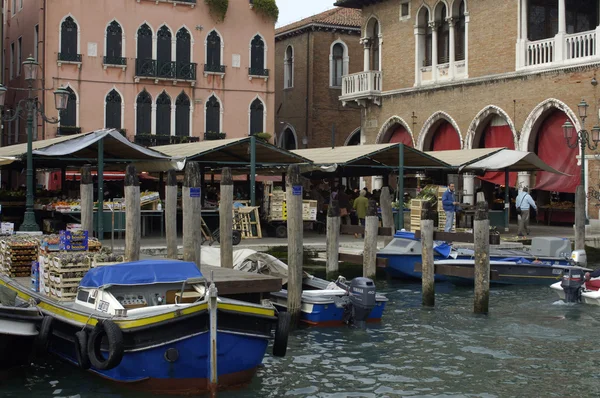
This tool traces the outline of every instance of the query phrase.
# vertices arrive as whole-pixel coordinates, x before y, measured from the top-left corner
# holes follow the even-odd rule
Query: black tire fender
[[[291,323],[291,314],[288,312],[282,312],[284,311],[278,313],[277,326],[275,332],[275,337],[273,345],[273,355],[277,357],[284,357],[286,354],[288,342],[289,331]]]
[[[91,367],[91,363],[89,357],[87,349],[88,337],[87,333],[83,330],[76,332],[74,341],[75,347],[75,352],[77,363],[81,369],[87,370]]]
[[[241,232],[238,230],[233,230],[232,233],[232,244],[233,246],[237,246],[241,241]]]
[[[49,316],[44,316],[40,324],[39,331],[38,335],[36,339],[36,351],[37,355],[42,355],[46,354],[48,350],[53,328],[53,318]]]
[[[114,368],[119,365],[123,357],[124,353],[123,335],[119,326],[111,320],[105,320],[99,322],[92,331],[88,339],[87,346],[87,351],[91,365],[98,370],[109,370]],[[105,336],[108,344],[108,356],[106,359],[101,350],[102,341]]]

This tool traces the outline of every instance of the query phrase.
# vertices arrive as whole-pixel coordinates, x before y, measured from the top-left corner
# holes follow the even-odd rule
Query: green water
[[[368,326],[366,330],[347,328],[313,328],[296,331],[290,337],[288,356],[282,359],[267,356],[252,384],[242,390],[218,393],[218,398],[283,397],[317,397],[321,398],[364,397],[583,397],[600,396],[600,351],[595,345],[600,325],[600,307],[561,304],[551,290],[545,287],[510,287],[492,290],[490,316],[472,315],[472,290],[445,284],[437,285],[436,308],[431,310],[421,308],[420,284],[378,282],[379,291],[387,294],[390,300],[381,324]],[[0,397],[89,397],[134,398],[151,396],[129,392],[59,361],[51,360],[44,364],[35,366],[22,374],[14,374],[1,382]]]

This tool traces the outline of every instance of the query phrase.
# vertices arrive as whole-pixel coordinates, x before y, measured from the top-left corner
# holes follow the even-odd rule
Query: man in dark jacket
[[[444,231],[447,232],[451,232],[454,221],[455,214],[458,209],[459,204],[456,200],[454,195],[455,187],[452,182],[444,193],[442,197],[442,201],[443,209],[446,215],[446,221]]]

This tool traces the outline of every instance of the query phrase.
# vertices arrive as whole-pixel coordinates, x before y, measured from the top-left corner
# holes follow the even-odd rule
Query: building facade
[[[357,106],[343,107],[339,100],[342,88],[342,76],[362,70],[362,47],[359,42],[361,18],[359,10],[340,8],[335,8],[277,29],[275,35],[275,58],[276,62],[275,83],[275,129],[277,133],[277,145],[289,149],[327,146],[332,144],[337,146],[360,143],[360,111]]]
[[[358,104],[363,108],[362,127],[366,143],[384,143],[401,134],[404,143],[425,151],[502,147],[535,152],[547,163],[570,176],[559,176],[546,173],[521,173],[511,176],[511,186],[527,186],[537,189],[542,197],[553,191],[573,193],[580,180],[580,151],[565,139],[562,126],[568,120],[579,130],[598,124],[600,118],[596,75],[600,62],[600,45],[596,37],[600,34],[598,0],[519,0],[501,1],[467,0],[338,0],[337,5],[362,10],[363,71],[343,76],[341,101],[346,104]],[[584,183],[588,194],[599,190],[600,168],[594,152],[588,149],[585,160],[588,170]],[[598,200],[591,193],[588,198],[589,218],[598,218]],[[585,122],[579,117],[578,106],[583,97],[589,105]],[[465,175],[465,189],[473,191],[473,175]],[[489,181],[500,181],[501,177],[497,176]]]
[[[37,139],[45,139],[64,134],[73,134],[108,127],[120,129],[130,139],[146,145],[156,145],[195,140],[240,137],[259,132],[274,133],[274,21],[257,12],[249,1],[241,0],[230,3],[223,21],[219,23],[202,0],[152,0],[102,1],[64,0],[55,3],[44,0],[8,0],[4,17],[6,56],[3,80],[8,88],[6,106],[11,107],[27,93],[10,89],[26,86],[21,75],[21,63],[30,53],[41,65],[41,79],[36,83],[40,99],[48,116],[59,117],[60,122],[54,126],[38,119],[35,127]],[[4,145],[25,140],[25,124],[17,121],[6,126]],[[66,110],[59,115],[55,109],[52,90],[63,86],[72,93]]]

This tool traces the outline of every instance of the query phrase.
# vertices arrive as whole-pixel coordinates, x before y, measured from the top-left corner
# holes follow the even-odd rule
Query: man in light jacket
[[[444,193],[442,197],[442,201],[443,209],[446,215],[446,222],[444,230],[446,232],[451,232],[454,221],[455,214],[458,209],[459,202],[457,202],[454,195],[455,187],[452,182]]]
[[[518,212],[519,208],[521,212],[518,216],[518,236],[522,238],[525,234],[530,235],[529,225],[530,213],[530,208],[533,207],[537,212],[537,207],[534,201],[531,196],[528,192],[528,188],[524,187],[517,197],[515,203]]]

